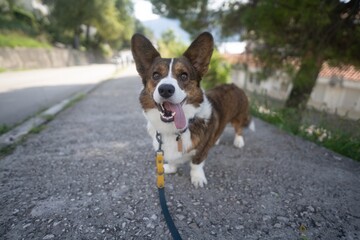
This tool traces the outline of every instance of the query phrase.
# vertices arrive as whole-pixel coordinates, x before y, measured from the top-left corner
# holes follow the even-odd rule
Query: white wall
[[[334,86],[330,84],[331,80],[328,78],[319,77],[308,102],[308,106],[322,111],[324,110],[331,113],[336,113],[342,116],[345,116],[351,119],[360,119],[360,81],[352,81],[344,79],[342,81],[338,81]],[[255,92],[263,94],[279,100],[285,100],[290,93],[292,86],[288,77],[283,73],[279,72],[266,80],[259,81],[255,76],[256,74],[251,75],[244,70],[234,70],[232,74],[233,82],[240,87],[252,92]],[[259,69],[253,68],[249,68],[249,72],[255,72]]]

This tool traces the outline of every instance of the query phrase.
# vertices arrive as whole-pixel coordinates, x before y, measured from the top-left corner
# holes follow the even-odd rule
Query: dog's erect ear
[[[144,36],[140,34],[136,33],[137,34],[134,34],[131,40],[131,49],[136,66],[136,68],[144,83],[145,85],[145,81],[146,73],[149,68],[153,62],[155,58],[160,57],[160,56],[159,52],[155,49],[151,42]]]
[[[208,68],[212,54],[214,46],[214,43],[213,38],[211,34],[207,32],[203,32],[205,33],[200,34],[191,44],[188,49],[187,49],[183,55],[184,56],[189,59],[190,62],[195,68],[201,77],[205,75],[208,70]]]

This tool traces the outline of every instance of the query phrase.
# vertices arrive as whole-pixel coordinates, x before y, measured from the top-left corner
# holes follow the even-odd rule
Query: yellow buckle
[[[157,187],[160,188],[164,188],[165,183],[164,176],[164,168],[163,163],[164,165],[163,153],[162,151],[158,151],[157,153],[156,151],[156,159],[157,177]]]

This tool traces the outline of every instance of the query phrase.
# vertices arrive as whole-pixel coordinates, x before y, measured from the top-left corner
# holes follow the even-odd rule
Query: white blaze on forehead
[[[169,64],[169,71],[167,77],[164,78],[158,83],[154,92],[153,95],[154,100],[159,104],[163,103],[165,100],[174,104],[178,104],[182,102],[185,99],[186,95],[185,91],[184,91],[179,87],[178,82],[177,80],[172,77],[172,68],[174,60],[173,58],[172,58]],[[165,99],[164,98],[160,96],[158,89],[161,84],[169,84],[173,86],[174,86],[175,90],[174,94],[169,98]]]
[[[170,78],[172,77],[172,68],[174,59],[172,58],[169,65],[169,72],[167,77]]]

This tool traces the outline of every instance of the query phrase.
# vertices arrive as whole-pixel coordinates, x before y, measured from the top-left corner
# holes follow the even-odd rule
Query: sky
[[[152,13],[152,5],[149,1],[141,0],[133,0],[134,4],[134,8],[135,16],[138,20],[142,21],[146,21],[153,20],[160,18],[160,16]]]

